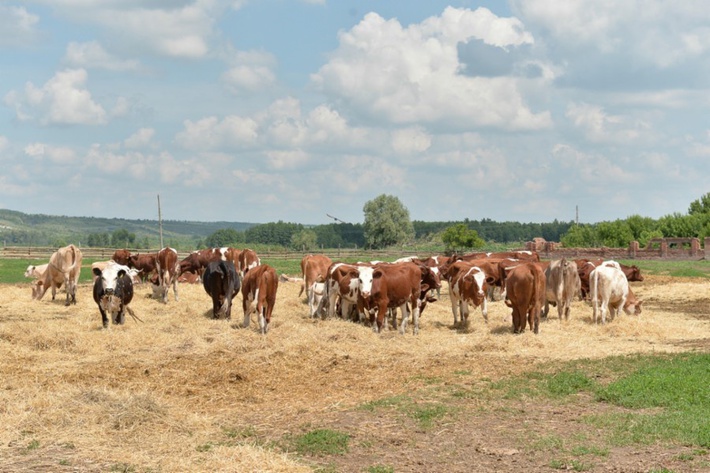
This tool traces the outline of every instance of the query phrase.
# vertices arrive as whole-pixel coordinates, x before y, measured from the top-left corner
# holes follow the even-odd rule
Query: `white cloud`
[[[105,111],[102,106],[93,100],[91,94],[85,87],[89,76],[84,69],[67,69],[59,72],[40,88],[28,83],[25,88],[24,95],[15,91],[10,91],[5,97],[5,104],[15,108],[18,119],[23,120],[32,119],[35,115],[39,115],[39,121],[43,124],[77,125],[75,124],[96,125],[105,124],[107,120]]]
[[[432,143],[432,137],[423,127],[412,127],[410,128],[402,129],[393,131],[391,141],[393,150],[398,153],[407,155],[408,154],[420,153],[429,149]]]
[[[462,75],[463,64],[459,60],[457,46],[471,39],[479,39],[489,44],[503,48],[532,43],[532,38],[516,18],[499,18],[483,7],[474,11],[447,7],[443,14],[404,28],[396,19],[386,20],[375,13],[370,13],[357,25],[349,31],[340,34],[340,44],[328,63],[312,76],[313,82],[323,91],[346,101],[380,119],[386,119],[397,124],[441,122],[458,127],[491,126],[512,129],[541,129],[551,126],[550,112],[533,113],[526,105],[519,88],[519,79],[511,77],[473,77]]]
[[[72,148],[52,146],[42,143],[31,143],[26,146],[24,150],[26,155],[42,161],[46,158],[47,161],[58,165],[63,165],[75,163],[77,157],[75,152]]]
[[[128,51],[149,52],[155,54],[181,58],[201,58],[206,56],[209,50],[209,41],[212,36],[216,16],[227,7],[223,2],[216,0],[171,1],[113,1],[101,2],[89,0],[41,0],[77,22],[98,25],[110,44],[119,44]]]
[[[254,119],[232,115],[221,120],[216,117],[207,117],[194,122],[189,120],[184,121],[184,131],[178,133],[175,140],[182,146],[188,149],[211,150],[225,148],[240,148],[252,146],[256,143],[259,136],[259,125]]]
[[[124,144],[125,148],[130,149],[144,148],[150,145],[151,140],[155,134],[155,130],[151,128],[142,128],[126,139],[123,144]]]
[[[552,42],[573,51],[580,47],[593,49],[605,54],[618,53],[661,68],[691,60],[710,51],[710,40],[707,26],[710,21],[710,11],[703,1],[678,2],[671,0],[629,0],[622,2],[611,0],[581,0],[570,2],[561,2],[554,0],[512,0],[513,8],[529,26],[536,25],[549,36]]]
[[[634,122],[628,118],[621,116],[607,114],[602,107],[592,105],[584,103],[573,103],[568,105],[565,116],[573,122],[575,126],[583,130],[587,139],[593,142],[600,142],[628,144],[631,142],[647,135],[647,131],[652,127],[648,124],[638,120]]]
[[[100,43],[96,41],[92,41],[83,43],[69,42],[64,59],[65,63],[74,68],[79,67],[89,69],[94,68],[115,71],[121,71],[136,70],[139,66],[139,62],[135,60],[122,60],[106,51]]]
[[[25,44],[34,40],[38,33],[36,28],[39,22],[39,16],[30,13],[23,7],[8,6],[0,5],[0,46],[8,46]]]

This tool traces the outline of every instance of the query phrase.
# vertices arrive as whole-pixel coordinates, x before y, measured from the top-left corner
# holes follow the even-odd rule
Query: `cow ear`
[[[422,283],[420,287],[421,292],[425,292],[429,291],[430,287],[430,285],[426,283]]]
[[[126,271],[124,269],[120,269],[117,274],[117,277],[124,277],[122,276],[126,275]]]
[[[97,276],[101,276],[102,272],[99,268],[93,268],[92,270],[93,274]]]
[[[373,272],[373,279],[377,278],[381,278],[383,275],[383,274],[382,270],[378,269],[375,269]]]

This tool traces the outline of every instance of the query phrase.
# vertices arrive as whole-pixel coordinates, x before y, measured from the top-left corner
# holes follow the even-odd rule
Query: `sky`
[[[425,0],[0,0],[0,208],[40,214],[135,219],[158,219],[158,195],[163,220],[305,223],[363,222],[363,204],[382,194],[397,196],[415,221],[481,220],[531,222],[574,221],[593,223],[639,215],[656,219],[674,213],[686,214],[691,202],[710,192],[710,8],[701,0],[567,0],[451,1]]]

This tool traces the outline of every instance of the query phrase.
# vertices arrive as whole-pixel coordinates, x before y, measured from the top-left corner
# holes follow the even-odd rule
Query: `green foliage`
[[[303,230],[303,225],[295,223],[288,223],[281,221],[257,225],[246,230],[245,233],[245,241],[248,245],[256,243],[270,245],[277,245],[283,247],[289,247],[291,243],[291,239],[294,234]]]
[[[114,230],[111,236],[111,246],[118,248],[127,248],[134,247],[136,239],[136,234],[130,232],[124,228],[119,228],[121,229]]]
[[[395,245],[399,245],[413,240],[415,235],[414,228],[410,218],[408,210],[397,197],[383,194],[365,203],[363,208],[364,214],[364,234],[367,246],[376,249]]]
[[[701,231],[710,219],[710,214],[704,214],[682,215],[678,213],[661,217],[658,222],[658,228],[665,237],[696,237],[700,235]]]
[[[698,199],[692,202],[691,203],[688,210],[688,214],[692,215],[699,214],[710,214],[710,193],[706,193]]]
[[[585,224],[581,224],[579,225],[575,225],[570,228],[567,233],[562,236],[560,240],[564,247],[571,248],[578,248],[593,247],[597,246],[597,239],[595,229],[593,225]]]
[[[463,250],[467,249],[480,248],[485,245],[485,241],[479,237],[478,233],[474,230],[469,229],[465,224],[461,223],[447,228],[442,234],[442,240],[445,245],[447,250]]]
[[[309,251],[317,248],[317,236],[316,232],[310,229],[305,229],[293,234],[291,237],[291,248],[302,251]]]
[[[622,220],[616,220],[612,222],[601,222],[596,225],[596,236],[603,246],[610,247],[623,247],[628,246],[629,242],[634,241],[634,235],[628,223]]]
[[[245,237],[244,233],[231,228],[225,228],[223,229],[219,229],[204,239],[204,245],[207,247],[216,248],[233,246],[234,248],[242,245],[245,241]]]

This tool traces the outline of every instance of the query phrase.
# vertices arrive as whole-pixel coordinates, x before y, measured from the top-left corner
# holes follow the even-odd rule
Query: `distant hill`
[[[22,245],[29,244],[37,246],[52,245],[59,241],[76,242],[85,242],[89,234],[111,233],[122,229],[135,234],[137,241],[158,241],[160,233],[159,222],[155,220],[137,220],[110,218],[55,216],[40,214],[26,214],[15,210],[0,209],[0,238],[5,245]],[[221,229],[231,229],[243,231],[255,225],[254,223],[221,221],[215,222],[205,222],[162,220],[163,236],[165,240],[192,241],[204,238]]]

